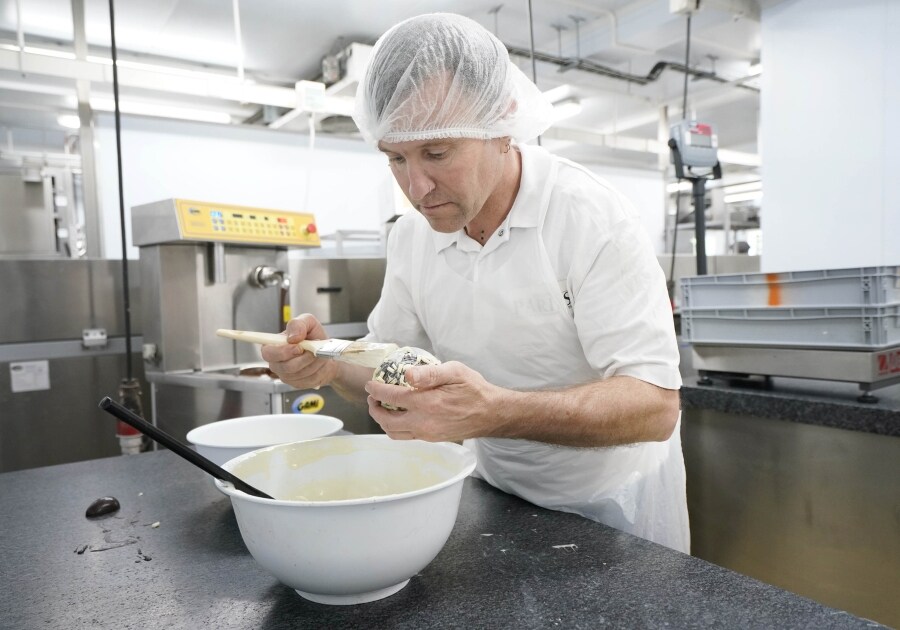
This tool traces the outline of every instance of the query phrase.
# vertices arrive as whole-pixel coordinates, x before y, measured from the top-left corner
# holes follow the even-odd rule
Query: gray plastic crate
[[[886,306],[858,307],[831,306],[827,307],[787,308],[687,309],[681,312],[681,330],[683,339],[692,344],[738,345],[864,349],[880,348],[900,344],[900,302]]]
[[[683,277],[681,282],[682,294],[681,305],[683,309],[700,308],[771,307],[816,306],[825,305],[842,306],[885,305],[900,302],[900,266],[884,267],[867,267],[827,270],[799,271],[775,273],[746,273]]]

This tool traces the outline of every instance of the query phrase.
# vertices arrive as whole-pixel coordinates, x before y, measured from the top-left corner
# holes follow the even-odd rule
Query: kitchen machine
[[[132,236],[140,252],[139,262],[143,332],[142,352],[146,377],[150,385],[151,419],[157,426],[181,439],[194,427],[221,419],[272,413],[320,413],[341,418],[349,431],[371,434],[377,427],[364,408],[346,402],[327,386],[315,391],[298,391],[271,375],[261,357],[258,346],[220,338],[214,332],[222,328],[279,333],[291,316],[291,296],[294,283],[307,281],[290,274],[289,249],[320,247],[320,239],[313,214],[176,199],[170,199],[132,207]],[[349,338],[366,334],[364,322],[325,325],[330,336]],[[341,287],[325,286],[325,296],[343,291]]]

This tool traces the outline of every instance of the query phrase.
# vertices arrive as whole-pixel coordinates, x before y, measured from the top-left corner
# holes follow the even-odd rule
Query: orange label
[[[765,275],[768,286],[768,306],[778,306],[782,305],[781,285],[778,282],[778,274],[770,273]]]

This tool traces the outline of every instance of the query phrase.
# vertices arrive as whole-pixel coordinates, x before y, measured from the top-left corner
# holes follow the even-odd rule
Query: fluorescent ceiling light
[[[193,77],[199,79],[203,78],[219,80],[228,79],[238,80],[238,78],[229,74],[195,70],[172,66],[167,66],[136,61],[117,59],[117,66],[121,68],[127,68],[174,75]],[[21,50],[26,53],[50,57],[73,60],[77,57],[73,52],[37,47],[26,46]],[[112,65],[112,58],[92,55],[87,55],[86,60],[91,63],[108,66]],[[6,50],[14,52],[20,52],[20,48],[16,45],[8,44],[0,44],[0,50]]]
[[[62,114],[57,117],[57,121],[59,125],[65,128],[72,129],[80,129],[80,121],[79,116],[72,114]]]
[[[70,59],[75,59],[75,54],[72,52],[27,46],[21,49],[17,45],[7,44],[0,44],[0,49],[16,52],[20,52],[20,50],[25,53],[34,54],[51,57]]]
[[[724,196],[724,203],[735,203],[745,201],[751,201],[761,199],[763,194],[761,190],[756,191],[727,195]]]
[[[231,124],[231,117],[229,113],[209,110],[187,108],[167,105],[124,100],[120,102],[120,109],[121,113],[188,120],[194,121],[227,124]],[[90,103],[92,108],[99,111],[113,112],[115,108],[114,100],[107,98],[91,98]]]
[[[757,154],[718,148],[718,157],[721,162],[736,165],[750,166],[757,167],[761,166],[761,157]]]
[[[56,96],[71,97],[71,107],[77,107],[77,99],[74,95],[74,88],[70,85],[46,85],[35,82],[37,80],[22,81],[0,80],[0,89],[52,95]]]
[[[117,66],[123,68],[128,68],[146,71],[181,76],[185,76],[200,79],[231,80],[238,81],[238,77],[229,74],[195,70],[171,66],[166,66],[136,61],[117,59]],[[110,57],[101,57],[90,55],[86,57],[89,62],[109,66],[113,65]],[[253,81],[245,80],[247,84]]]
[[[668,193],[676,193],[679,191],[683,192],[692,190],[692,183],[685,181],[681,182],[675,182],[668,184],[666,189]]]
[[[582,105],[577,99],[568,99],[553,105],[554,122],[558,122],[565,119],[570,118],[578,114],[582,111]]]
[[[762,189],[762,184],[761,180],[754,181],[745,183],[729,185],[722,187],[725,194],[729,195],[746,192],[758,191]]]

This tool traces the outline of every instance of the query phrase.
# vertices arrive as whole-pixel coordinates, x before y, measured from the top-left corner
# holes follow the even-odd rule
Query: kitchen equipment
[[[317,247],[319,243],[313,215],[228,205],[169,199],[132,208],[132,230],[134,243],[140,248],[140,272],[143,297],[144,353],[147,373],[213,370],[260,360],[252,350],[223,344],[213,333],[216,328],[249,329],[276,332],[283,330],[291,281],[287,259],[287,247]]]
[[[100,401],[99,407],[119,419],[138,430],[222,482],[226,482],[246,493],[261,498],[273,499],[269,495],[257,489],[233,474],[223,469],[216,464],[151,424],[125,407],[117,403],[107,396]]]
[[[375,368],[379,367],[387,356],[398,349],[397,344],[360,341],[352,341],[337,339],[325,340],[303,340],[297,344],[307,351],[313,353],[316,357],[333,359],[361,366]],[[219,336],[236,340],[265,345],[283,345],[287,343],[285,335],[237,330],[218,329],[215,333]]]
[[[340,418],[352,433],[371,433],[379,430],[364,406],[347,402],[328,386],[303,392],[274,378],[247,375],[247,368],[260,365],[259,348],[226,340],[215,335],[216,328],[282,332],[292,300],[305,311],[325,305],[346,316],[364,309],[353,306],[349,267],[341,264],[331,275],[329,266],[290,265],[289,249],[318,247],[319,239],[313,214],[173,199],[132,207],[133,242],[139,247],[144,369],[150,390],[152,420],[180,439],[200,424],[236,417],[297,412],[321,413]],[[350,338],[367,334],[364,322],[325,323],[328,336]],[[294,301],[311,295],[323,298],[312,303]]]
[[[119,455],[121,448],[114,429],[104,415],[96,413],[98,400],[106,393],[116,391],[126,370],[126,348],[121,261],[92,259],[0,260],[0,292],[3,302],[0,315],[0,472],[55,465]],[[131,340],[135,377],[141,380],[144,392],[149,391],[140,361],[141,327],[140,317],[132,317]],[[132,308],[139,309],[140,287],[131,282],[129,294]],[[137,260],[128,262],[132,277],[138,277]]]
[[[712,384],[712,378],[739,379],[754,375],[764,376],[767,382],[773,376],[847,382],[858,384],[860,392],[856,399],[861,402],[878,403],[878,397],[872,394],[873,390],[900,383],[900,345],[876,350],[847,350],[822,348],[779,347],[762,345],[757,346],[693,344],[691,360],[700,377],[698,384],[705,385]]]
[[[721,167],[717,155],[718,140],[715,125],[684,119],[677,122],[670,127],[670,137],[668,144],[678,180],[686,179],[692,183],[692,193],[694,205],[697,275],[707,275],[707,261],[705,241],[705,214],[706,210],[705,197],[705,185],[707,180],[713,180],[722,178]]]
[[[475,467],[475,455],[465,447],[452,443],[433,443],[414,440],[396,441],[382,435],[328,437],[258,450],[226,462],[224,468],[278,497],[288,497],[294,500],[266,500],[247,495],[217,480],[216,484],[231,500],[243,539],[254,559],[283,583],[296,590],[302,597],[318,603],[345,605],[375,601],[397,592],[436,557],[449,537],[455,523],[464,480]]]
[[[218,421],[203,425],[188,432],[186,439],[196,448],[197,452],[220,466],[229,460],[248,452],[273,445],[318,438],[333,435],[343,429],[343,422],[337,418],[316,414],[269,414],[271,415],[251,416]]]

